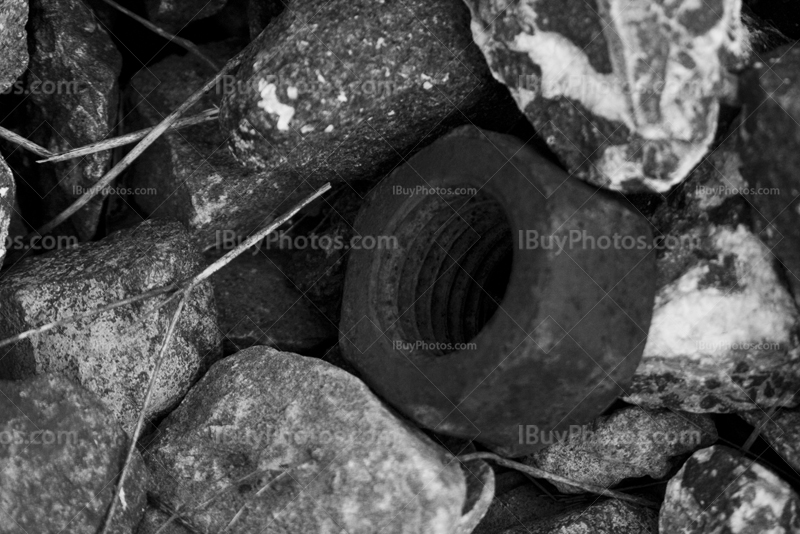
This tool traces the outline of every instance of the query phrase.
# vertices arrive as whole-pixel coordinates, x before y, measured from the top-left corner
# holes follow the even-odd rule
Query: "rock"
[[[246,10],[248,22],[250,40],[255,40],[268,24],[269,22],[283,11],[285,5],[279,0],[247,0],[247,5]]]
[[[118,81],[122,58],[101,24],[96,21],[90,6],[79,0],[31,0],[30,29],[31,55],[26,84],[30,99],[30,108],[23,127],[24,136],[54,152],[61,152],[105,139],[112,134],[118,109],[119,93]],[[44,205],[24,215],[36,227],[47,222],[90,189],[108,170],[111,160],[111,151],[105,151],[74,160],[54,164],[40,165],[30,161],[17,170],[36,192]],[[105,195],[101,193],[54,232],[77,235],[82,241],[95,237]]]
[[[186,505],[186,519],[204,531],[217,532],[229,525],[238,533],[338,532],[342,530],[352,533],[399,532],[455,533],[466,501],[466,484],[458,463],[419,432],[396,417],[358,379],[322,361],[254,346],[216,363],[161,425],[145,459],[159,485],[153,492],[170,507]],[[193,507],[217,494],[217,498],[201,510]],[[235,485],[236,491],[218,493]]]
[[[794,394],[800,387],[800,351],[797,334],[800,323],[796,306],[772,260],[770,251],[749,228],[750,216],[749,203],[740,195],[746,185],[739,172],[740,160],[727,144],[711,154],[654,214],[653,222],[664,234],[658,253],[658,289],[653,317],[641,362],[623,399],[645,408],[665,407],[694,413],[747,411],[759,406],[793,406],[798,402]]]
[[[742,456],[737,451],[721,446],[713,446],[696,452],[667,485],[665,499],[660,512],[659,521],[659,532],[680,532],[688,534],[767,533],[781,534],[800,531],[800,519],[798,515],[798,497],[788,484],[760,464]]]
[[[755,230],[769,248],[780,261],[792,286],[796,301],[800,302],[800,189],[796,173],[800,160],[793,141],[800,133],[800,127],[795,121],[800,120],[800,103],[796,100],[800,88],[800,52],[789,46],[778,49],[767,55],[742,77],[743,122],[739,130],[743,164],[742,173],[747,183],[747,200],[752,203]]]
[[[254,42],[222,102],[220,120],[231,149],[239,161],[270,176],[269,195],[275,206],[290,203],[306,193],[305,184],[315,188],[328,181],[378,180],[397,164],[453,127],[471,122],[496,130],[512,126],[519,114],[505,89],[494,80],[469,33],[469,12],[460,0],[387,2],[378,10],[368,1],[332,2],[325,0],[298,0],[276,17]]]
[[[800,472],[800,413],[795,410],[778,409],[776,413],[770,416],[759,410],[739,413],[742,418],[754,427],[762,426],[761,435],[778,454],[796,471]]]
[[[211,278],[218,310],[218,323],[227,343],[225,351],[230,353],[255,345],[268,345],[283,351],[288,351],[311,355],[320,351],[327,345],[334,345],[338,338],[338,330],[286,277],[276,265],[258,249],[254,249],[253,254],[247,253],[241,255]]]
[[[503,480],[510,478],[519,473],[513,472],[497,475],[496,495],[486,515],[476,528],[473,534],[497,534],[515,526],[531,524],[545,518],[562,514],[566,512],[586,508],[581,503],[556,501],[528,481],[506,490],[502,488]]]
[[[227,0],[145,0],[144,4],[150,20],[160,27],[172,33],[176,33],[182,30],[190,23],[213,15],[223,9]]]
[[[0,517],[0,533],[45,532],[68,532],[76,534],[93,534],[97,532],[107,513],[128,451],[129,440],[109,410],[93,395],[63,376],[48,374],[21,381],[0,381]],[[135,452],[129,473],[123,487],[123,500],[119,503],[109,532],[120,534],[131,532],[143,514],[146,503],[147,472],[139,453]]]
[[[135,202],[149,217],[175,217],[191,230],[201,249],[216,245],[229,234],[248,234],[268,222],[276,206],[270,204],[266,191],[271,187],[269,174],[251,171],[238,164],[226,148],[224,137],[215,123],[206,123],[174,132],[166,133],[137,159],[130,172],[128,186],[136,191]],[[154,126],[215,74],[208,65],[189,53],[183,56],[171,56],[142,70],[134,76],[126,93],[126,99],[133,110],[126,129],[131,131]],[[232,40],[203,47],[205,54],[222,63],[237,53],[240,45]],[[190,113],[198,113],[219,103],[220,94],[210,91]],[[309,194],[312,190],[306,186],[301,188]]]
[[[518,525],[502,531],[502,534],[658,534],[657,515],[655,511],[618,500],[606,500],[589,506],[583,509],[570,512],[560,515]]]
[[[51,321],[97,308],[191,276],[201,268],[201,257],[190,244],[186,232],[176,221],[145,221],[136,228],[115,233],[100,241],[23,260],[7,273],[0,284],[0,339]],[[145,313],[166,297],[161,296],[118,308],[98,316],[82,319],[21,341],[10,347],[0,366],[0,378],[20,379],[45,372],[63,372],[92,392],[113,412],[125,430],[132,433],[174,306],[166,306],[145,317]],[[219,335],[215,323],[215,308],[211,286],[203,283],[192,294],[184,309],[157,380],[147,415],[153,417],[174,407],[196,379],[200,368],[215,357],[219,347]]]
[[[0,60],[0,94],[6,91],[11,87],[27,68],[29,59],[27,44],[27,34],[25,28],[28,18],[28,0],[4,0],[0,6]]]
[[[482,0],[467,0],[472,14],[472,34],[483,52],[495,77],[507,85],[518,105],[570,172],[596,185],[624,192],[648,191],[665,192],[685,178],[710,147],[716,131],[720,100],[733,95],[735,86],[725,67],[731,58],[742,55],[746,33],[740,20],[740,0],[662,2],[617,0],[550,2],[527,0],[512,4]]]
[[[12,215],[14,212],[15,190],[15,183],[11,171],[2,156],[0,154],[0,267],[6,254],[7,241]]]
[[[192,531],[183,526],[180,519],[176,519],[172,521],[159,533],[159,529],[170,520],[172,514],[168,514],[153,506],[148,505],[142,518],[134,534],[192,534]]]
[[[614,486],[626,478],[649,476],[655,479],[665,478],[674,465],[676,458],[713,443],[717,438],[716,428],[710,417],[703,415],[674,413],[667,411],[646,411],[637,407],[626,407],[606,416],[601,416],[588,425],[577,426],[562,434],[540,437],[556,441],[552,445],[526,458],[525,463],[579,482],[605,488]],[[552,483],[563,493],[583,493],[582,489],[557,482]]]

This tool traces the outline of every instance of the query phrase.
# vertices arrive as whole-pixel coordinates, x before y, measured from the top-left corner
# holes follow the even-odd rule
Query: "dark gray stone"
[[[96,534],[106,515],[128,450],[129,440],[109,410],[93,395],[64,376],[49,374],[22,381],[0,381],[0,517],[0,534],[68,532],[78,534]],[[109,532],[116,534],[130,533],[145,511],[148,475],[140,454],[136,452]]]
[[[118,109],[119,93],[118,80],[122,61],[119,53],[103,27],[96,19],[89,5],[80,0],[32,0],[30,5],[29,38],[31,53],[29,70],[26,81],[30,104],[23,134],[53,152],[61,152],[112,137]],[[110,166],[111,151],[104,151],[75,160],[43,165],[30,161],[18,170],[41,198],[43,207],[25,216],[35,227],[45,223],[85,193],[103,176]],[[101,193],[54,232],[75,234],[83,241],[95,236],[105,194]]]
[[[186,278],[197,273],[203,264],[201,255],[193,248],[184,229],[175,221],[145,221],[135,228],[118,232],[101,240],[23,260],[4,276],[0,284],[0,339],[54,320],[94,309]],[[63,372],[97,395],[114,414],[128,433],[133,430],[174,306],[165,306],[145,317],[146,312],[167,297],[160,296],[62,326],[19,342],[8,348],[0,366],[0,378],[20,379],[45,372]],[[208,282],[194,290],[184,309],[157,380],[147,415],[153,417],[174,407],[196,379],[202,366],[216,357],[219,349],[219,336],[212,288]]]
[[[646,411],[637,407],[626,407],[606,416],[601,416],[590,424],[571,428],[568,434],[548,437],[556,442],[527,458],[524,462],[546,471],[583,483],[605,488],[614,486],[626,478],[649,476],[655,479],[665,478],[674,466],[678,457],[715,442],[718,436],[713,422],[709,416],[665,411]],[[563,493],[583,493],[583,489],[554,481],[555,486]]]
[[[758,463],[727,447],[715,446],[696,452],[667,485],[665,499],[660,512],[659,523],[660,532],[693,534],[726,533],[758,534],[763,533],[787,534],[800,531],[799,502],[797,495],[786,482]]]
[[[745,412],[738,414],[747,422],[757,428],[761,426],[761,435],[778,454],[795,470],[800,473],[800,413],[795,409],[778,409],[775,414],[770,415],[760,410]]]
[[[227,0],[145,0],[144,4],[151,21],[165,30],[176,33],[183,29],[190,23],[213,15],[222,10],[225,6]]]
[[[15,191],[16,188],[12,173],[1,154],[0,156],[0,264],[1,266],[6,254],[7,237],[9,237],[9,229],[11,224],[12,214],[14,213]]]
[[[547,518],[518,525],[502,531],[494,531],[500,534],[658,534],[657,513],[653,510],[618,500],[605,500],[591,505],[582,509]]]
[[[255,345],[268,345],[280,350],[309,355],[316,354],[328,345],[335,344],[338,339],[338,331],[334,323],[325,318],[315,306],[293,285],[273,262],[256,248],[241,255],[211,278],[218,310],[218,323],[226,342],[226,352],[233,352]],[[214,253],[209,259],[218,256]]]
[[[734,80],[726,71],[731,56],[742,55],[747,33],[741,24],[739,0],[660,2],[619,0],[546,2],[528,0],[512,3],[483,0],[467,0],[472,13],[472,31],[496,78],[507,84],[518,105],[570,172],[596,185],[625,192],[648,191],[664,192],[685,178],[710,147],[716,131],[720,100],[735,94]]]
[[[386,2],[378,9],[370,2],[330,2],[323,0],[295,0],[259,35],[236,75],[236,84],[222,101],[220,123],[230,140],[228,144],[239,161],[268,174],[271,188],[267,194],[274,206],[291,204],[293,200],[328,181],[378,180],[403,159],[453,127],[471,122],[495,129],[508,128],[519,115],[506,90],[493,79],[469,32],[469,14],[460,0]]]
[[[467,488],[459,463],[417,430],[394,416],[360,380],[322,361],[254,346],[217,362],[159,427],[157,437],[144,457],[157,482],[156,496],[172,508],[185,505],[187,519],[203,531],[218,532],[229,525],[237,533],[348,532],[352,533],[401,532],[454,533],[467,504]],[[203,508],[195,506],[216,494],[220,495]]]
[[[754,208],[753,214],[755,230],[783,266],[797,302],[800,303],[800,181],[796,178],[800,160],[795,141],[800,133],[800,102],[797,97],[800,90],[800,51],[789,46],[780,48],[765,56],[743,75],[741,92],[744,103],[742,114],[745,119],[739,131],[740,147],[743,163],[742,173],[748,187],[747,198]]]

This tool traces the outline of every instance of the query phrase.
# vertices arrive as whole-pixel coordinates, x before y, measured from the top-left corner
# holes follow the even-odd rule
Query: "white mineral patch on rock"
[[[268,83],[264,80],[259,80],[259,89],[261,100],[257,106],[268,113],[278,115],[277,129],[281,131],[287,131],[289,128],[289,124],[295,113],[295,109],[291,106],[282,103],[278,100],[277,93],[277,87],[273,83]]]

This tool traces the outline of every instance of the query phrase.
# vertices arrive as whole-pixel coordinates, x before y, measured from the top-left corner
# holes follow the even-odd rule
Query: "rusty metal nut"
[[[444,434],[473,439],[512,457],[540,450],[545,440],[529,433],[559,431],[590,421],[614,401],[631,378],[639,363],[652,313],[655,289],[655,259],[648,222],[613,195],[577,181],[515,138],[463,126],[421,151],[372,190],[354,225],[363,242],[385,245],[350,250],[339,338],[343,355],[379,395],[420,425]]]

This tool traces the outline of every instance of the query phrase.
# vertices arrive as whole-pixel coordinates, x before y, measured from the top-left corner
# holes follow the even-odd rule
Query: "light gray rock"
[[[606,500],[581,509],[560,515],[526,523],[503,530],[501,534],[658,534],[657,512],[619,500]]]
[[[678,457],[715,442],[718,436],[713,422],[708,416],[685,413],[674,413],[667,411],[647,411],[637,407],[625,407],[607,416],[601,416],[590,424],[571,428],[568,435],[553,436],[555,443],[525,459],[528,465],[584,483],[605,488],[613,486],[626,478],[649,476],[655,479],[665,478]],[[552,483],[563,493],[583,493],[582,489],[557,482]]]
[[[53,152],[61,152],[105,139],[112,133],[118,109],[119,95],[118,79],[122,65],[122,58],[102,25],[96,19],[90,6],[82,0],[31,0],[30,30],[31,52],[29,72],[26,78],[26,88],[29,92],[29,110],[24,129],[25,136]],[[42,198],[43,208],[33,213],[26,213],[26,218],[35,226],[43,225],[90,189],[108,170],[111,160],[111,151],[107,151],[56,164],[40,165],[32,161],[19,170],[22,176]],[[105,194],[99,194],[54,232],[78,235],[81,240],[90,240],[96,233]]]
[[[0,93],[9,89],[23,73],[28,65],[29,58],[27,44],[27,34],[25,28],[28,18],[28,0],[1,0],[0,5]]]
[[[0,282],[0,339],[57,319],[83,312],[175,282],[196,274],[202,266],[202,258],[189,242],[187,233],[178,222],[160,220],[145,222],[135,228],[118,232],[100,241],[27,259],[17,264]],[[63,372],[98,396],[115,415],[125,430],[131,432],[135,424],[174,306],[166,306],[145,317],[145,313],[166,297],[160,296],[62,326],[16,343],[8,349],[0,365],[0,378],[22,379],[31,375],[52,372]],[[175,406],[197,378],[200,367],[218,355],[219,341],[212,287],[207,282],[194,290],[184,309],[157,380],[147,415],[153,417]]]
[[[472,12],[472,32],[496,78],[508,86],[517,103],[570,172],[594,184],[625,192],[644,191],[664,192],[685,178],[708,150],[714,138],[721,101],[735,92],[735,82],[725,69],[730,57],[743,56],[746,34],[740,19],[741,0],[654,2],[647,0],[571,0],[559,2],[528,0],[513,3],[496,0],[466,0]]]
[[[660,511],[659,520],[660,532],[668,533],[679,532],[686,534],[725,534],[729,533],[750,534],[784,534],[800,532],[799,501],[797,495],[788,484],[760,464],[742,456],[737,451],[721,446],[713,446],[696,452],[668,483],[664,502]]]
[[[206,531],[217,532],[229,525],[238,533],[350,532],[356,533],[457,533],[467,498],[466,484],[459,464],[441,448],[389,411],[359,379],[322,361],[254,346],[216,363],[159,427],[157,437],[144,457],[157,482],[156,496],[171,507],[186,506],[186,519]],[[226,488],[230,488],[200,510],[194,507]]]
[[[672,193],[650,220],[665,236],[662,250],[658,251],[658,287],[653,316],[641,362],[623,399],[646,408],[669,407],[673,409],[698,413],[713,412],[729,413],[751,410],[758,407],[797,405],[796,391],[800,390],[800,349],[796,333],[800,327],[800,318],[795,302],[774,262],[773,253],[749,227],[751,205],[738,193],[748,188],[739,171],[741,162],[736,152],[727,145],[710,154],[680,188]]]
[[[128,450],[129,440],[109,410],[93,395],[64,376],[48,374],[21,381],[0,381],[0,504],[0,533],[6,534],[70,532],[76,534],[96,534],[106,515]],[[109,533],[130,533],[144,513],[146,502],[147,472],[139,452],[135,453]]]
[[[0,264],[1,266],[6,254],[7,239],[9,236],[9,229],[14,211],[15,195],[15,183],[11,171],[0,154]]]

